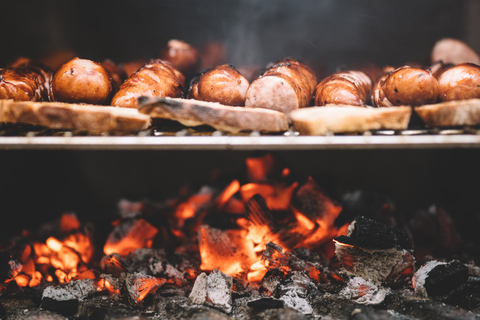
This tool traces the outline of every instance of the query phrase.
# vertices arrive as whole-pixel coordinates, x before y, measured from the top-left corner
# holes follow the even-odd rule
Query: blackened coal
[[[272,298],[262,298],[255,300],[247,302],[247,306],[256,309],[272,309],[283,308],[284,306],[284,301]]]
[[[458,261],[453,261],[452,263],[439,265],[435,267],[429,272],[427,277],[426,277],[424,286],[429,295],[435,296],[436,295],[442,295],[446,294],[464,284],[468,279],[468,268],[464,265]]]
[[[388,227],[384,224],[375,220],[359,215],[349,229],[348,236],[338,236],[335,240],[339,242],[363,248],[380,249],[389,249],[397,247],[401,247],[405,249],[412,249],[412,244],[407,234],[404,230]]]
[[[48,297],[44,297],[42,300],[41,308],[52,311],[56,312],[65,316],[72,316],[76,314],[78,310],[79,304],[79,300],[77,299],[63,300],[56,300]]]

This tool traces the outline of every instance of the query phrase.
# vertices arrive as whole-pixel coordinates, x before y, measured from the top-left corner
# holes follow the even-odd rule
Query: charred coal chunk
[[[430,261],[419,269],[415,275],[414,279],[415,291],[417,293],[424,296],[438,296],[447,294],[466,283],[469,277],[467,265],[466,266],[458,261],[453,261],[449,263],[434,261]]]
[[[41,308],[59,313],[67,317],[75,315],[77,313],[79,306],[79,299],[60,300],[52,299],[54,298],[44,297],[42,300]]]
[[[363,248],[388,249],[396,247],[400,247],[406,249],[412,249],[412,244],[406,232],[400,229],[389,228],[384,224],[375,220],[362,216],[358,216],[349,228],[348,236],[341,236],[334,239],[339,242]]]
[[[294,207],[312,220],[321,220],[327,217],[332,216],[337,217],[342,209],[337,203],[328,196],[312,177],[309,177],[306,183],[299,188],[292,200]]]
[[[429,272],[428,276],[425,281],[425,287],[427,291],[430,295],[440,295],[445,294],[456,288],[460,285],[464,284],[468,279],[468,268],[464,265],[457,261],[456,261],[446,265],[440,265],[436,267]]]
[[[9,250],[5,250],[0,252],[0,284],[15,277],[21,270],[23,266],[20,260]]]
[[[249,301],[247,304],[248,307],[256,309],[274,309],[283,308],[284,306],[284,301],[272,298],[260,298],[260,299]]]

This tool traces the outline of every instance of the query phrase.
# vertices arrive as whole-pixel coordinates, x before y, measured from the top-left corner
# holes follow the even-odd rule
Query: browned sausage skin
[[[342,104],[356,106],[365,106],[371,101],[372,87],[372,82],[369,76],[360,71],[347,71],[343,72],[338,72],[322,80],[316,87],[315,100],[315,105],[322,106],[329,104]]]
[[[11,99],[25,101],[48,101],[49,99],[50,82],[52,77],[52,72],[46,67],[40,64],[33,62],[27,58],[21,57],[8,66],[10,68],[0,69],[0,99]]]
[[[441,101],[462,100],[480,98],[480,66],[470,63],[463,63],[448,69],[441,74],[438,79],[439,91],[439,97]]]
[[[100,63],[103,68],[109,73],[112,80],[112,84],[114,88],[114,92],[116,92],[120,86],[127,78],[127,74],[125,70],[122,65],[116,63],[109,59],[106,59],[100,62]]]
[[[53,76],[51,88],[53,101],[73,103],[84,103],[102,105],[108,104],[113,90],[110,74],[99,63],[86,59],[74,58],[59,67]]]
[[[407,105],[416,106],[427,104],[431,104],[437,102],[439,93],[437,81],[430,71],[417,68],[413,68],[408,66],[403,66],[381,78],[374,88],[375,105],[379,107]]]
[[[227,64],[223,64],[210,69],[202,74],[192,82],[189,91],[189,97],[199,100],[213,102],[217,102],[225,105],[236,106],[244,106],[245,102],[245,97],[249,84],[246,78],[241,74],[232,66]]]
[[[173,66],[175,68],[181,72],[186,76],[189,77],[197,71],[200,65],[200,55],[197,49],[192,45],[181,40],[173,39],[168,42],[166,46],[160,50],[159,57],[161,59],[169,61]]]
[[[126,80],[120,87],[118,91],[114,96],[111,102],[112,106],[135,108],[138,106],[137,98],[141,96],[154,97],[182,97],[185,84],[185,77],[167,61],[157,59],[151,61],[141,68]]]
[[[286,113],[288,113],[296,109],[305,107],[309,105],[312,98],[314,89],[316,84],[316,77],[310,68],[302,63],[290,58],[286,58],[278,63],[272,65],[260,76],[251,83],[247,91],[245,106],[250,107],[266,108]]]

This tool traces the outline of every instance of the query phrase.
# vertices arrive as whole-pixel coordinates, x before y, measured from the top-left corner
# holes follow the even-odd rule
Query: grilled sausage
[[[112,99],[111,104],[113,106],[133,108],[137,108],[138,105],[137,100],[140,96],[155,97],[182,97],[185,84],[185,77],[168,62],[168,61],[157,59],[151,61],[141,68],[131,76],[122,84],[117,92]]]
[[[245,103],[245,97],[249,84],[246,78],[236,70],[233,66],[226,64],[217,66],[206,71],[206,72],[199,76],[197,80],[192,82],[189,92],[189,97],[199,100],[213,102],[217,102],[225,105],[238,106],[243,106]]]
[[[21,57],[4,69],[0,69],[0,99],[11,99],[25,101],[49,101],[50,82],[52,77],[52,72],[46,67],[38,63],[33,62],[27,58]]]
[[[438,79],[440,101],[462,100],[480,98],[480,66],[470,63],[463,63],[448,69],[441,74]]]
[[[247,91],[245,106],[250,107],[266,108],[286,113],[288,113],[296,109],[305,107],[309,105],[312,98],[316,83],[316,76],[310,68],[302,63],[289,58],[272,65],[261,75],[251,83]]]
[[[480,64],[480,58],[478,54],[468,45],[464,42],[457,39],[448,38],[444,38],[436,42],[431,52],[431,62],[434,63],[440,61],[446,64],[451,64],[455,65],[457,64],[471,62],[469,63]]]
[[[413,68],[408,66],[403,66],[390,73],[378,82],[374,90],[375,104],[380,107],[406,105],[417,106],[434,103],[437,101],[439,93],[437,80],[429,71],[417,68]]]
[[[113,90],[112,81],[109,73],[99,63],[86,59],[74,58],[59,67],[53,76],[51,88],[53,101],[73,103],[84,103],[100,105],[108,104],[110,98]]]
[[[197,71],[200,65],[200,57],[199,53],[195,47],[185,42],[180,40],[173,39],[168,42],[166,46],[160,50],[159,57],[160,59],[169,61],[173,66],[175,68],[181,72],[186,76],[189,77]]]
[[[315,95],[315,106],[323,106],[329,104],[341,104],[357,106],[365,106],[371,101],[372,87],[372,81],[366,74],[360,71],[348,71],[344,72],[338,72],[324,79],[317,85]]]
[[[106,59],[100,62],[100,63],[103,68],[109,73],[112,80],[113,90],[115,92],[116,92],[122,83],[126,80],[127,76],[126,72],[122,65],[116,63],[109,59]]]

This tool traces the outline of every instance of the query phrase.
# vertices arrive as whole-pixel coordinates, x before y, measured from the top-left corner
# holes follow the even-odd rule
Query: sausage
[[[304,64],[291,58],[286,58],[268,67],[266,71],[251,83],[247,91],[246,96],[245,106],[271,109],[285,113],[288,113],[294,110],[308,106],[312,98],[316,83],[316,77],[312,70]]]
[[[175,69],[170,62],[163,60],[157,59],[151,61],[141,68],[126,80],[124,82],[112,99],[111,104],[113,106],[133,108],[137,108],[138,105],[137,100],[140,96],[155,97],[182,97],[184,92],[185,82],[185,78],[182,73]]]
[[[443,72],[438,78],[439,96],[440,101],[462,100],[480,98],[480,66],[472,63],[463,63],[452,67]]]
[[[168,42],[166,46],[160,50],[159,57],[160,59],[169,61],[173,66],[183,74],[188,77],[189,77],[196,72],[200,66],[200,56],[198,50],[193,46],[185,42],[180,40],[173,39]]]
[[[127,79],[127,75],[125,70],[123,66],[119,64],[117,64],[111,60],[110,59],[106,59],[100,62],[100,63],[103,68],[109,73],[112,80],[112,83],[114,92],[116,92],[122,83]]]
[[[0,99],[11,99],[23,101],[49,101],[50,82],[52,77],[52,73],[50,69],[39,63],[33,62],[29,58],[20,57],[6,68],[4,69],[0,69]]]
[[[128,61],[129,62],[124,62],[121,64],[126,73],[127,77],[128,78],[141,68],[146,64],[147,64],[149,60],[139,59],[138,60]]]
[[[343,72],[338,72],[324,79],[317,85],[315,95],[315,106],[323,106],[329,104],[342,104],[356,106],[365,106],[371,101],[372,87],[372,81],[364,72],[358,71],[347,71]]]
[[[431,52],[431,62],[434,63],[440,61],[446,64],[451,64],[456,65],[462,63],[468,63],[480,64],[480,57],[469,45],[464,42],[457,39],[449,38],[444,38],[436,42]]]
[[[223,64],[210,69],[205,72],[192,82],[189,91],[189,97],[199,100],[213,102],[217,102],[225,105],[236,106],[244,106],[245,102],[245,97],[249,84],[248,80],[232,66],[227,64]]]
[[[113,90],[112,81],[110,75],[101,64],[87,59],[81,59],[77,57],[60,66],[54,74],[51,87],[52,95],[52,100],[56,101],[72,103],[84,103],[100,105],[108,104],[110,98]]]
[[[413,68],[409,66],[404,66],[397,69],[385,76],[381,78],[375,86],[374,93],[375,105],[379,107],[407,105],[416,106],[427,104],[435,103],[438,99],[439,94],[437,81],[430,71],[417,68]]]

